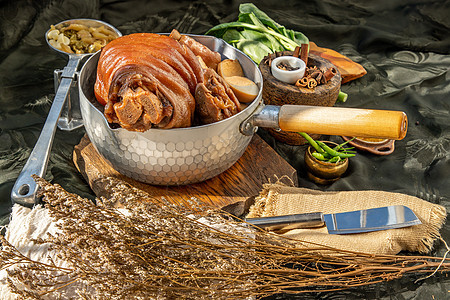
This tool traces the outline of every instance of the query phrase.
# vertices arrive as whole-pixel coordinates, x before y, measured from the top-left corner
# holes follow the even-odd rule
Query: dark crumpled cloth
[[[258,133],[297,170],[301,187],[323,190],[379,190],[405,193],[450,208],[450,1],[382,0],[270,1],[254,1],[256,6],[283,25],[302,32],[319,46],[334,49],[364,66],[368,74],[341,87],[349,96],[347,102],[338,106],[406,111],[409,120],[408,133],[405,139],[395,143],[396,149],[392,155],[378,156],[361,152],[352,159],[346,176],[330,186],[318,186],[307,179],[303,161],[304,146],[291,146],[277,142],[262,128]],[[92,1],[88,0],[68,1],[18,1],[1,1],[0,8],[0,212],[1,224],[7,224],[11,205],[10,192],[38,137],[54,96],[53,70],[63,68],[68,61],[46,46],[44,35],[50,25],[66,19],[82,17],[100,19],[115,26],[124,34],[139,32],[169,32],[174,28],[183,33],[203,34],[215,24],[237,20],[239,1]],[[298,299],[449,299],[450,281],[445,275],[438,274],[429,279],[414,282],[423,275],[409,276],[399,280],[339,292],[302,295]],[[70,132],[57,131],[51,154],[46,178],[79,195],[92,198],[92,192],[72,163],[72,150],[84,133],[84,128]],[[446,252],[442,242],[436,244],[432,254],[441,256]],[[450,227],[447,221],[440,233],[450,243]],[[340,137],[332,136],[332,140],[341,141]],[[286,297],[282,295],[273,299]]]

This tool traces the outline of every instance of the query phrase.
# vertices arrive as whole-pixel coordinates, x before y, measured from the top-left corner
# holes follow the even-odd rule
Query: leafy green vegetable
[[[296,47],[309,42],[308,38],[303,34],[290,29],[287,29],[270,18],[267,14],[260,10],[253,3],[245,3],[240,5],[239,12],[238,21],[220,24],[212,28],[205,33],[208,35],[212,35],[223,39],[230,44],[244,52],[253,60],[258,63],[267,55],[271,53],[283,51],[293,51]]]

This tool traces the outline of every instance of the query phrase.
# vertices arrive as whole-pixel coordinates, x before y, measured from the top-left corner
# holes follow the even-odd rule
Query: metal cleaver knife
[[[260,228],[273,231],[287,230],[301,228],[314,228],[326,225],[329,234],[344,234],[359,233],[383,230],[406,227],[421,224],[421,222],[416,216],[412,210],[405,206],[397,205],[354,211],[330,214],[324,214],[320,212],[257,218],[246,218],[245,221]]]

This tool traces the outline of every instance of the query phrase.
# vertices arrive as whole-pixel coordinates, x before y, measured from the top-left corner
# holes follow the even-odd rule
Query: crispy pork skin
[[[138,33],[121,37],[108,44],[102,51],[97,68],[97,76],[94,90],[98,101],[105,106],[105,116],[109,122],[119,124],[124,128],[137,131],[144,131],[152,127],[163,128],[188,127],[192,125],[195,107],[195,100],[193,96],[197,84],[203,80],[203,71],[196,57],[189,48],[185,47],[178,42],[166,36],[148,33]]]

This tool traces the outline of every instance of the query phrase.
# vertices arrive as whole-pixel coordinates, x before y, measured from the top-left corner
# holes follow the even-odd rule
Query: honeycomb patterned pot
[[[80,72],[79,81],[80,107],[86,132],[96,149],[115,170],[131,178],[145,183],[157,185],[182,185],[200,182],[218,175],[228,169],[242,156],[252,137],[241,133],[239,127],[256,110],[262,105],[261,91],[262,87],[262,76],[257,66],[246,55],[219,39],[212,37],[190,35],[212,49],[222,54],[223,58],[238,59],[243,67],[246,76],[256,82],[260,89],[259,95],[247,108],[234,116],[225,120],[211,124],[196,127],[172,129],[151,129],[143,133],[130,131],[120,128],[112,129],[107,122],[102,113],[102,107],[97,104],[93,90],[99,53],[91,57],[85,64]]]

